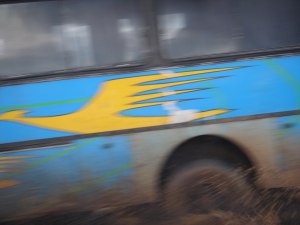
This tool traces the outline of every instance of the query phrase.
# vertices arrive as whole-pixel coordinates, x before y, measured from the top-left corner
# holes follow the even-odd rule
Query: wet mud
[[[109,213],[102,213],[88,212],[59,215],[51,215],[45,216],[31,220],[5,223],[0,224],[1,225],[300,225],[300,202],[298,193],[282,192],[275,191],[273,192],[264,193],[265,197],[261,199],[260,205],[258,205],[255,213],[246,213],[237,215],[237,214],[230,212],[215,211],[204,215],[168,215],[160,204],[148,204],[130,207],[113,211]]]
[[[300,225],[300,192],[291,190],[271,190],[267,191],[261,191],[255,195],[255,201],[253,201],[250,210],[243,212],[213,211],[209,213],[200,215],[183,213],[173,214],[168,213],[163,203],[138,205],[107,212],[100,211],[91,211],[76,213],[49,215],[33,219],[12,222],[0,223],[0,225]],[[242,193],[243,196],[248,193]]]

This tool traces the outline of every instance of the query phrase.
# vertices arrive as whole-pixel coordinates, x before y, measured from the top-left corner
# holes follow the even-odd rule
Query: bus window
[[[300,2],[296,0],[257,0],[253,1],[239,0],[184,0],[164,0],[159,2],[158,21],[158,25],[160,33],[159,38],[163,56],[167,58],[176,59],[194,57],[203,57],[209,55],[240,52],[247,52],[295,46],[300,43],[300,13]]]
[[[7,77],[15,75],[32,74],[78,68],[110,66],[128,64],[143,60],[144,58],[143,24],[136,0],[112,0],[108,1],[86,0],[64,0],[60,1],[50,1],[8,4],[0,4],[0,77]]]
[[[11,75],[34,73],[65,69],[63,51],[60,47],[59,42],[60,42],[58,34],[54,29],[60,24],[59,19],[59,14],[56,2],[52,1],[50,2],[36,2],[0,5],[0,76],[5,77]]]
[[[143,52],[144,44],[142,38],[142,27],[143,25],[136,1],[132,0],[112,0],[108,1],[86,0],[67,0],[63,2],[64,25],[62,30],[63,37],[66,38],[68,57],[69,67],[103,66],[108,65],[123,64],[144,59]]]
[[[240,4],[241,17],[240,21],[243,28],[245,37],[244,44],[244,49],[247,51],[278,48],[283,47],[295,46],[300,44],[300,4],[299,0],[257,0],[251,1],[242,0]]]
[[[239,40],[235,36],[237,24],[233,14],[233,9],[231,4],[232,0],[213,1],[209,0],[184,0],[164,0],[160,2],[158,21],[160,33],[160,41],[163,55],[168,58],[179,58],[194,57],[212,54],[231,52],[239,49]]]

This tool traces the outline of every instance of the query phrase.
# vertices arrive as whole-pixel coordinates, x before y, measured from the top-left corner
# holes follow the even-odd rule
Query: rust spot
[[[0,188],[5,188],[17,185],[19,183],[17,181],[13,180],[3,180],[5,181],[0,181]]]
[[[0,163],[3,164],[16,164],[21,163],[24,161],[20,160],[0,160]]]
[[[13,160],[24,159],[37,158],[34,156],[0,156],[0,161],[5,160]]]

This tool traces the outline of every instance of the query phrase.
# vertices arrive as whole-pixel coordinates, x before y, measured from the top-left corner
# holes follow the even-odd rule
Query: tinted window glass
[[[63,53],[60,43],[60,37],[57,28],[60,23],[58,14],[57,3],[53,2],[34,2],[32,3],[25,3],[0,5],[0,75],[3,76],[19,74],[34,73],[64,69],[65,67]]]
[[[256,0],[248,1],[244,0],[239,3],[240,11],[244,13],[240,15],[240,25],[243,29],[244,37],[243,47],[247,50],[268,49],[300,45],[300,0]]]
[[[66,0],[64,1],[50,1],[9,4],[0,5],[0,76],[3,77],[13,75],[38,73],[45,72],[77,68],[110,66],[124,64],[140,61],[144,58],[143,25],[139,8],[135,0],[111,0],[107,1],[89,0]]]
[[[64,36],[68,55],[69,62],[72,67],[93,66],[112,65],[126,63],[143,59],[143,57],[142,22],[139,12],[140,12],[136,1],[130,0],[111,0],[107,1],[89,0],[66,0],[63,4],[64,25],[62,27],[62,32]]]
[[[296,0],[256,0],[252,1],[246,0],[161,0],[159,5],[158,24],[160,33],[159,37],[163,55],[169,58],[178,58],[193,57],[236,52],[261,50],[285,47],[298,45],[300,42],[300,16],[299,12],[300,8],[300,2]]]

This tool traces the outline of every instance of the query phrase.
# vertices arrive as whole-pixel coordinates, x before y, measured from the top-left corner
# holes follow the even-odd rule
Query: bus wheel
[[[217,210],[228,211],[244,214],[245,213],[249,213],[254,207],[254,192],[252,187],[240,173],[224,163],[217,160],[199,160],[190,163],[182,167],[173,174],[171,176],[166,184],[164,191],[164,202],[167,212],[178,215],[187,213],[194,214],[202,214]]]

